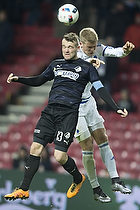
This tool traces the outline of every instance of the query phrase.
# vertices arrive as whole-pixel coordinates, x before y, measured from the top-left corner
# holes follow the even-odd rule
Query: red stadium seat
[[[132,72],[136,72],[140,73],[140,64],[138,63],[130,63],[129,66],[130,71]]]
[[[3,168],[8,168],[6,169],[11,168],[12,168],[12,158],[10,153],[8,152],[1,152],[0,155],[0,167]]]

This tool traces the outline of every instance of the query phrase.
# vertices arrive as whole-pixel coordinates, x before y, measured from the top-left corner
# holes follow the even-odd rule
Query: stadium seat
[[[132,72],[136,72],[140,73],[140,64],[138,63],[130,63],[129,66],[130,71]]]
[[[8,152],[1,152],[0,155],[0,167],[3,168],[8,168],[6,169],[12,168],[12,158],[10,153]]]

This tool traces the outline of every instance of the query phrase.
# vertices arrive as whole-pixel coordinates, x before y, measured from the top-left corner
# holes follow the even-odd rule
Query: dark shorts
[[[75,132],[76,127],[78,118],[78,111],[65,106],[48,105],[42,112],[39,120],[34,131],[34,140],[32,141],[39,143],[45,147],[48,143],[50,143],[54,142],[55,146],[55,149],[62,151],[67,152],[68,149],[70,145],[73,141],[73,137]]]

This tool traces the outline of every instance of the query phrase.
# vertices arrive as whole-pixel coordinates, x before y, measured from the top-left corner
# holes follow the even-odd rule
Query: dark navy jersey
[[[50,104],[57,103],[61,104],[66,105],[73,108],[78,108],[81,101],[81,97],[85,87],[88,82],[92,83],[100,79],[97,72],[93,65],[79,58],[80,59],[74,60],[70,60],[60,59],[54,60],[42,74],[46,77],[46,80],[50,80],[54,79],[54,81],[49,95],[49,99],[48,103]]]

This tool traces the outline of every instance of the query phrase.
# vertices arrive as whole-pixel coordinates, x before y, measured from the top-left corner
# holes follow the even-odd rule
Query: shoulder
[[[98,51],[101,50],[99,51],[103,50],[105,50],[103,49],[107,47],[106,46],[102,44],[97,44],[96,50]]]
[[[65,62],[65,60],[63,59],[57,59],[53,60],[50,64],[50,66],[54,66],[59,65]]]
[[[105,51],[106,46],[102,44],[97,44],[97,45],[94,55],[96,55],[98,57],[102,56],[103,54],[104,49]]]
[[[62,62],[62,63],[66,60],[62,58],[60,59],[56,59],[51,62],[54,63],[58,63]]]
[[[76,61],[78,64],[84,67],[85,66],[86,67],[90,67],[92,64],[91,63],[80,58],[79,57]]]
[[[77,52],[77,56],[80,57],[82,57],[84,53],[83,52],[81,49],[81,47]]]

